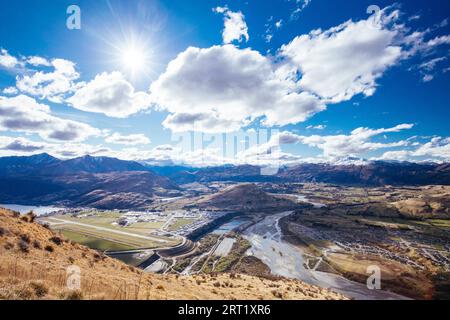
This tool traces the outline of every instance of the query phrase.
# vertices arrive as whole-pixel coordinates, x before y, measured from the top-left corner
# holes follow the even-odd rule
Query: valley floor
[[[156,202],[145,211],[92,210],[88,209],[68,210],[38,219],[71,240],[102,251],[133,266],[139,266],[149,273],[161,273],[169,277],[221,277],[224,273],[256,276],[269,281],[289,281],[296,279],[314,286],[330,289],[356,299],[402,299],[409,298],[430,299],[449,298],[450,271],[450,188],[446,186],[402,187],[344,187],[322,184],[291,184],[259,183],[252,185],[226,182],[214,185],[225,191],[216,193],[204,185],[201,189],[204,194],[169,198]],[[366,285],[370,269],[375,266],[381,270],[381,290],[369,290]],[[222,207],[234,201],[234,206],[243,206],[241,212],[230,215]],[[294,209],[280,213],[273,210],[277,203]],[[263,197],[269,209],[260,211],[258,197]],[[187,239],[196,234],[195,241]],[[214,291],[222,292],[221,286]]]
[[[32,215],[20,216],[10,211],[0,209],[0,299],[122,299],[214,299],[218,300],[233,299],[345,299],[342,295],[295,280],[272,280],[238,274],[194,275],[190,276],[149,274],[81,245],[65,240],[58,235],[36,223]]]

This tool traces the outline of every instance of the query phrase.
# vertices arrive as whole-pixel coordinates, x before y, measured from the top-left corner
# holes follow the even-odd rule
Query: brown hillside
[[[204,197],[197,202],[197,206],[212,208],[241,211],[261,211],[272,210],[279,211],[288,210],[297,207],[297,204],[287,199],[281,198],[268,194],[253,184],[241,184],[229,187],[215,194]]]
[[[149,274],[83,246],[64,240],[58,235],[33,221],[33,217],[29,215],[21,217],[16,213],[0,208],[0,299],[278,299],[344,299],[341,295],[327,290],[305,284],[299,281],[282,279],[276,281],[243,275],[230,274],[189,276],[163,275]],[[66,267],[76,264],[81,270],[81,291],[69,291],[66,286]]]

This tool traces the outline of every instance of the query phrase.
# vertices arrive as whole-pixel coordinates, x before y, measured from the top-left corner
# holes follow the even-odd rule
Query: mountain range
[[[164,167],[160,169],[156,167],[149,167],[154,171],[162,174],[178,184],[185,184],[195,182],[228,181],[241,182],[252,182],[309,183],[325,183],[354,186],[411,185],[450,185],[450,164],[398,162],[368,161],[363,163],[353,164],[338,164],[306,163],[293,166],[281,166],[275,175],[262,175],[261,167],[249,165],[232,166],[232,165],[202,168],[176,167]]]
[[[67,160],[61,160],[44,153],[30,156],[0,158],[0,203],[33,204],[60,204],[70,206],[82,206],[102,208],[139,208],[151,203],[153,195],[170,196],[179,194],[182,185],[194,182],[208,183],[213,181],[303,183],[310,182],[346,185],[374,186],[387,185],[450,185],[450,164],[394,162],[384,162],[380,161],[357,164],[334,165],[330,164],[304,164],[288,167],[281,167],[277,173],[269,176],[261,174],[261,167],[247,165],[235,166],[229,165],[214,167],[195,168],[186,166],[175,166],[159,167],[133,161],[120,160],[115,158],[86,156]]]
[[[153,195],[158,193],[163,195],[170,191],[175,192],[179,189],[177,185],[167,178],[156,174],[149,169],[136,162],[106,157],[94,157],[88,156],[67,160],[60,160],[47,154],[40,154],[28,157],[8,157],[0,158],[0,202],[6,203],[29,204],[51,204],[58,203],[69,206],[83,206],[107,209],[112,208],[138,208],[150,203]]]

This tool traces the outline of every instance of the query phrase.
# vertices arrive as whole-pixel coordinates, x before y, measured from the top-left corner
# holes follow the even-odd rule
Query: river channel
[[[402,300],[407,298],[391,292],[380,290],[374,290],[368,289],[366,285],[351,281],[341,276],[334,274],[311,270],[306,268],[302,249],[283,240],[279,223],[280,219],[292,213],[290,212],[286,212],[268,216],[259,222],[251,226],[244,231],[243,236],[253,245],[247,253],[256,257],[263,261],[271,270],[273,274],[301,280],[309,284],[327,288],[358,300]]]

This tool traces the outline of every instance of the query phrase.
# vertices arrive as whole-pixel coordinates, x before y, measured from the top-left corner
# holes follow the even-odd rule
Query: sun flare
[[[143,68],[146,62],[146,56],[144,50],[141,49],[134,46],[133,46],[126,48],[122,53],[122,63],[123,65],[128,71],[135,72]]]

